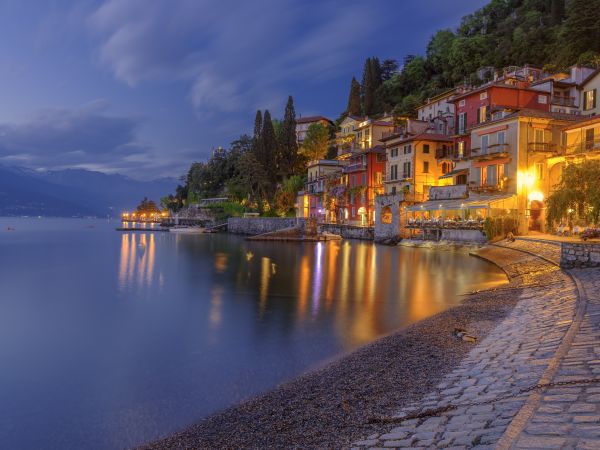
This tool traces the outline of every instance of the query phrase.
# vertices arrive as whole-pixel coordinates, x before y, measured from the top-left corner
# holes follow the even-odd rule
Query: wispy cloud
[[[353,48],[372,33],[386,17],[378,15],[376,5],[364,2],[350,1],[341,6],[338,2],[324,1],[317,7],[291,0],[233,1],[159,0],[152,2],[140,0],[107,0],[89,18],[90,27],[100,40],[98,58],[100,62],[110,68],[116,78],[132,86],[148,80],[182,80],[189,83],[189,99],[200,115],[216,112],[249,111],[268,104],[274,96],[285,92],[285,84],[296,80],[323,80],[345,72],[345,64],[356,58]]]

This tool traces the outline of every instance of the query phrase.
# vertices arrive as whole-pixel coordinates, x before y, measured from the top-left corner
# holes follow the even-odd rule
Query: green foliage
[[[281,131],[278,136],[279,140],[279,153],[278,157],[279,175],[283,178],[291,176],[296,170],[300,169],[299,165],[298,150],[296,131],[296,116],[293,102],[293,98],[289,95],[284,114],[284,118],[281,127]]]
[[[498,217],[490,217],[486,218],[483,224],[483,229],[488,241],[498,237],[505,237],[509,232],[516,233],[518,227],[518,223],[516,218],[509,216],[502,216]]]
[[[299,175],[295,175],[289,178],[284,179],[275,196],[274,203],[276,212],[282,216],[293,216],[295,213],[295,206],[297,193],[303,189],[304,185],[304,177]]]
[[[160,209],[159,209],[156,204],[153,200],[149,200],[146,196],[136,208],[135,212],[139,214],[145,213],[146,214],[156,214],[160,213]]]
[[[328,152],[330,135],[329,128],[320,123],[313,123],[308,128],[304,141],[300,150],[307,160],[314,160],[323,159]]]
[[[545,66],[555,72],[577,63],[600,68],[600,0],[501,0],[491,0],[486,6],[464,17],[456,30],[443,29],[435,33],[428,44],[425,57],[416,57],[406,65],[400,73],[388,69],[387,60],[380,67],[377,58],[369,58],[365,61],[362,84],[362,109],[365,114],[377,115],[394,110],[403,114],[412,114],[415,99],[421,102],[428,97],[438,94],[461,83],[479,84],[486,80],[477,79],[477,70],[484,67],[493,67],[498,70],[511,65],[533,64],[540,67]],[[372,99],[373,86],[379,84],[375,89],[375,100]],[[375,73],[379,73],[379,81],[372,79]],[[373,61],[379,68],[372,69]],[[410,100],[404,100],[408,96],[413,96]]]
[[[237,202],[231,201],[225,201],[221,202],[217,202],[209,204],[204,208],[208,209],[213,210],[213,214],[215,218],[219,222],[231,217],[238,217],[242,216],[245,211],[244,206]]]
[[[594,160],[590,160],[577,164],[570,164],[565,167],[560,182],[556,187],[556,191],[547,198],[547,223],[549,228],[553,228],[554,224],[561,222],[565,217],[568,221],[579,220],[584,220],[590,223],[598,224],[600,213],[600,180],[600,161]]]
[[[361,88],[358,82],[355,77],[353,77],[351,83],[347,107],[346,111],[348,115],[359,116],[361,115]]]

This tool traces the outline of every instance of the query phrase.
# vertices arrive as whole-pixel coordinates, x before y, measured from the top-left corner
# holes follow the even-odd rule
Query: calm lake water
[[[0,219],[0,448],[107,449],[131,447],[178,429],[202,417],[262,391],[392,331],[461,303],[461,293],[506,282],[501,270],[477,258],[458,253],[380,246],[358,240],[311,244],[251,242],[229,235],[177,235],[166,233],[123,233],[114,231],[119,222],[70,219]]]

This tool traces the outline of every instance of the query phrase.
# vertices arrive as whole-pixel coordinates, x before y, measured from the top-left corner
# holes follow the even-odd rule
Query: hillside
[[[0,167],[0,215],[11,216],[62,216],[66,217],[77,216],[118,216],[122,210],[134,208],[144,196],[158,201],[165,192],[172,191],[177,183],[175,179],[162,179],[145,182],[136,180],[117,174],[110,175],[98,172],[76,169],[40,172],[18,167]]]

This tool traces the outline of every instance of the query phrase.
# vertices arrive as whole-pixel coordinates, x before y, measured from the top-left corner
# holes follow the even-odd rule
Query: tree
[[[263,120],[261,110],[257,110],[255,118],[254,129],[252,141],[252,150],[256,158],[259,160],[263,152],[262,144],[263,144],[262,140],[262,136]]]
[[[392,78],[398,71],[399,67],[397,61],[393,59],[385,59],[381,65],[380,77],[382,82],[384,82]]]
[[[280,153],[279,164],[279,169],[280,175],[284,178],[291,176],[295,171],[299,169],[298,164],[298,149],[296,131],[296,116],[292,96],[289,96],[285,109],[283,123],[282,121],[281,132],[279,142]]]
[[[262,147],[262,151],[257,159],[267,173],[274,189],[277,179],[276,161],[278,144],[269,110],[265,110],[263,121],[263,126],[261,135]]]
[[[139,214],[148,214],[146,215],[156,214],[160,213],[160,209],[159,209],[156,204],[153,200],[149,200],[146,196],[144,198],[136,208],[136,213]]]
[[[355,116],[361,116],[361,87],[355,77],[352,77],[351,85],[348,100],[347,111],[348,115]]]
[[[563,24],[560,40],[563,42],[562,51],[562,61],[565,65],[574,63],[581,54],[587,51],[593,51],[600,52],[600,0],[571,0],[568,5],[566,18]]]
[[[551,0],[551,23],[554,25],[560,25],[564,19],[565,11],[565,0]]]
[[[281,186],[277,192],[274,201],[276,210],[281,215],[286,216],[294,213],[297,193],[303,189],[304,185],[304,178],[298,174],[291,177],[284,179]]]
[[[239,159],[236,164],[235,176],[229,182],[229,187],[239,200],[247,201],[249,204],[254,205],[262,212],[266,201],[268,200],[271,183],[266,170],[260,163],[252,152],[245,152]]]
[[[377,89],[381,84],[381,70],[378,58],[367,58],[364,65],[362,84],[362,101],[363,111],[365,115],[372,115],[376,113],[375,104],[375,93]]]
[[[549,229],[562,220],[572,214],[575,218],[598,224],[600,216],[600,184],[598,180],[600,176],[600,160],[588,160],[578,164],[570,164],[565,167],[560,181],[555,190],[547,199],[547,221]]]
[[[328,127],[327,127],[320,123],[314,123],[309,126],[304,140],[301,149],[302,154],[309,160],[318,160],[324,158],[328,151],[330,133]]]

